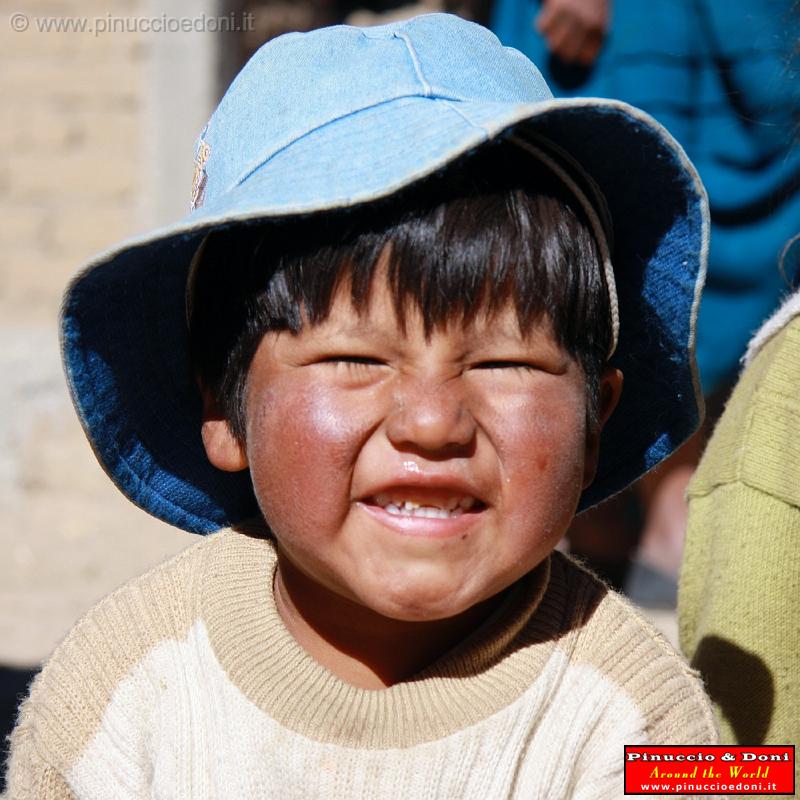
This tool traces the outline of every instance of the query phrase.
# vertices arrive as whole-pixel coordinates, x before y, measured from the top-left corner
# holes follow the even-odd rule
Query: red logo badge
[[[794,779],[795,745],[742,747],[735,746],[637,746],[626,745],[624,749],[625,794],[652,795],[793,795],[795,790]]]

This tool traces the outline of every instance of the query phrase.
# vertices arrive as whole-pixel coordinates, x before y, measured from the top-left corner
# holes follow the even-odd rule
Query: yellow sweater
[[[208,800],[292,799],[381,800],[385,798],[478,800],[622,797],[623,744],[715,743],[714,719],[698,680],[678,655],[621,599],[564,556],[555,553],[513,587],[497,613],[456,648],[414,678],[383,690],[364,690],[346,684],[311,659],[288,633],[275,609],[272,586],[276,557],[268,539],[227,531],[208,538],[102,601],[79,623],[36,680],[12,738],[8,795],[14,800],[131,800],[145,798]]]
[[[800,292],[791,297],[758,334],[748,353],[748,362],[689,487],[689,522],[679,596],[680,645],[704,677],[720,718],[723,742],[749,744],[766,743],[800,745]]]

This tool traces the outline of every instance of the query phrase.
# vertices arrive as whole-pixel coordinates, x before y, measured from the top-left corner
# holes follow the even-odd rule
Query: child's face
[[[594,475],[597,434],[586,429],[586,386],[581,368],[556,343],[546,323],[522,338],[510,307],[491,321],[481,317],[471,328],[454,325],[425,339],[416,309],[408,311],[405,335],[398,324],[386,283],[374,287],[369,313],[360,319],[346,295],[339,294],[325,323],[306,327],[296,336],[288,332],[266,334],[251,365],[246,402],[247,442],[241,465],[248,463],[259,504],[285,556],[313,582],[392,619],[424,621],[451,617],[498,593],[534,567],[552,550],[572,520],[581,491]],[[606,371],[601,394],[613,407],[618,391],[619,373]],[[398,513],[405,502],[435,509],[430,516]]]

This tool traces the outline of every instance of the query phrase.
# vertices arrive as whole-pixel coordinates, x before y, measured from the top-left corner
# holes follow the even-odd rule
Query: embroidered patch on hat
[[[192,211],[201,206],[204,200],[204,195],[207,177],[205,166],[211,152],[211,148],[209,144],[201,138],[198,143],[195,154],[194,162],[195,166],[192,184],[191,205],[190,207]]]

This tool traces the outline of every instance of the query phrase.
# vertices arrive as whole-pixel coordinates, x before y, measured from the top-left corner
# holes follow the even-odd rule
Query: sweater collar
[[[750,341],[746,354],[742,359],[742,363],[746,366],[751,362],[764,346],[800,313],[800,289],[786,298],[782,304],[762,326]]]
[[[535,680],[552,652],[562,621],[558,606],[543,602],[550,577],[550,557],[510,588],[501,607],[482,625],[448,653],[414,677],[382,690],[364,689],[347,684],[309,656],[287,630],[276,609],[272,589],[277,560],[273,544],[262,532],[225,531],[214,536],[203,563],[201,578],[202,613],[216,657],[231,680],[251,702],[282,725],[314,739],[349,746],[376,748],[402,747],[441,738],[489,716],[514,701]]]

